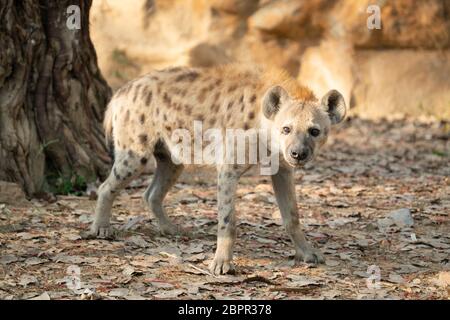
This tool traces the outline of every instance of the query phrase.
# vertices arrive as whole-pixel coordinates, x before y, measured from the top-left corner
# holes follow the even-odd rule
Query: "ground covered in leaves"
[[[235,252],[236,274],[217,277],[208,274],[207,267],[215,249],[216,217],[216,187],[213,175],[199,176],[187,172],[166,199],[167,210],[176,223],[189,230],[192,235],[168,238],[159,235],[156,223],[140,198],[151,176],[142,178],[121,194],[114,206],[113,225],[121,230],[119,241],[81,240],[80,233],[88,228],[95,204],[89,197],[58,196],[56,201],[32,200],[14,204],[0,204],[0,299],[240,299],[363,299],[372,298],[395,299],[448,299],[450,279],[450,230],[449,217],[450,207],[449,124],[437,122],[429,123],[407,120],[370,122],[355,118],[347,121],[332,137],[323,153],[314,163],[297,174],[297,192],[302,222],[309,238],[325,253],[327,264],[316,267],[294,263],[292,245],[283,229],[268,177],[245,176],[238,191],[238,239]]]

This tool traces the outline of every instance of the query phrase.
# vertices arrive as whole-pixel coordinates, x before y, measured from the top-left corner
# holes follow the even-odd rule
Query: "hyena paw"
[[[82,236],[83,238],[88,239],[104,239],[111,240],[115,239],[116,233],[114,229],[110,226],[99,226],[95,224],[93,224],[88,232],[85,232]]]
[[[234,274],[235,270],[234,266],[230,260],[227,260],[215,257],[211,263],[209,267],[210,272],[215,275],[223,275],[228,273],[230,274]]]
[[[309,248],[305,250],[298,250],[295,257],[297,261],[304,262],[310,264],[315,264],[313,265],[321,264],[325,263],[325,259],[323,254],[317,249],[313,248]]]

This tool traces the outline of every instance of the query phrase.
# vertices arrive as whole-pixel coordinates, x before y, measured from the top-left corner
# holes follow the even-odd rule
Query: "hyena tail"
[[[113,131],[113,126],[112,122],[113,118],[113,108],[112,103],[109,103],[105,112],[103,124],[104,127],[106,144],[109,150],[110,155],[114,160],[114,152]]]

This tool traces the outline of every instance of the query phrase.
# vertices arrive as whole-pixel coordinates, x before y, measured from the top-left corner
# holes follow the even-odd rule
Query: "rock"
[[[348,107],[350,107],[351,94],[354,86],[354,72],[353,47],[351,43],[344,39],[330,39],[323,41],[318,47],[311,47],[306,50],[301,61],[301,67],[298,80],[312,89],[318,98],[322,97],[331,89],[336,89],[342,94]]]
[[[278,35],[287,38],[299,39],[306,38],[316,38],[321,36],[326,29],[327,19],[325,18],[329,9],[333,7],[333,3],[326,0],[286,0],[282,1],[274,1],[262,7],[251,16],[249,20],[249,27],[258,30]]]
[[[196,46],[190,50],[189,54],[190,58],[190,65],[197,67],[209,67],[228,63],[233,60],[229,57],[227,55],[224,48],[214,45],[207,43],[201,43]]]
[[[380,231],[384,232],[385,231],[389,228],[395,225],[396,226],[400,228],[408,228],[413,226],[414,225],[414,221],[411,214],[410,210],[406,208],[401,208],[403,209],[396,210],[388,214],[387,217],[379,219],[377,221]]]
[[[396,48],[437,49],[448,48],[450,45],[450,22],[449,13],[450,3],[447,1],[436,0],[422,1],[400,0],[389,0],[378,2],[381,12],[381,29],[375,29],[371,30],[366,27],[367,20],[371,13],[367,13],[367,9],[369,5],[374,4],[374,1],[368,0],[340,0],[335,9],[330,17],[331,21],[330,26],[334,24],[340,24],[351,38],[353,43],[358,47],[367,48]]]
[[[264,35],[256,33],[253,33],[246,36],[240,43],[238,47],[234,52],[235,56],[239,57],[239,61],[242,61],[259,65],[265,65],[285,69],[291,75],[295,77],[299,72],[302,49],[302,45],[297,41],[289,39],[281,39],[272,35]]]
[[[364,117],[375,118],[398,115],[419,116],[424,114],[437,116],[442,119],[450,118],[450,109],[447,104],[450,99],[450,83],[447,78],[450,73],[450,51],[419,51],[406,50],[372,50],[356,51],[354,64],[359,67],[355,70],[355,85],[352,93],[355,107],[354,112]]]
[[[393,220],[389,218],[380,218],[382,219],[378,219],[377,222],[378,227],[381,232],[386,232],[389,228],[395,224]]]
[[[255,11],[258,7],[259,0],[212,0],[212,8],[226,12],[232,14],[237,14],[245,16],[250,14]]]
[[[388,216],[389,218],[393,220],[396,225],[402,228],[403,227],[411,227],[414,225],[414,221],[411,214],[410,210],[406,208],[404,208],[391,212]]]
[[[27,200],[25,194],[22,189],[18,184],[10,182],[2,181],[0,181],[0,203],[13,204],[17,204],[18,202],[22,202]]]
[[[121,0],[110,0],[107,14],[100,2],[94,2],[91,12],[92,37],[99,55],[99,64],[109,83],[115,88],[138,75],[156,68],[178,65],[190,65],[200,67],[208,67],[230,62],[251,63],[282,68],[308,86],[321,98],[329,89],[337,89],[342,93],[348,106],[353,107],[352,113],[367,118],[407,116],[416,117],[423,115],[434,116],[444,120],[450,118],[450,83],[447,78],[450,73],[450,2],[441,0],[418,1],[406,0],[388,0],[376,2],[381,8],[382,30],[369,30],[366,25],[370,14],[367,9],[372,0],[213,0],[172,1],[155,0],[150,19],[144,24],[144,0],[136,0],[136,6],[127,6]]]

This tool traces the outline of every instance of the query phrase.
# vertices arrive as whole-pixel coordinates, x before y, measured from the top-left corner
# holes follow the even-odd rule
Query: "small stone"
[[[411,227],[414,225],[414,221],[411,214],[410,209],[404,208],[391,212],[388,216],[388,218],[392,219],[396,225],[402,228],[405,227]]]

